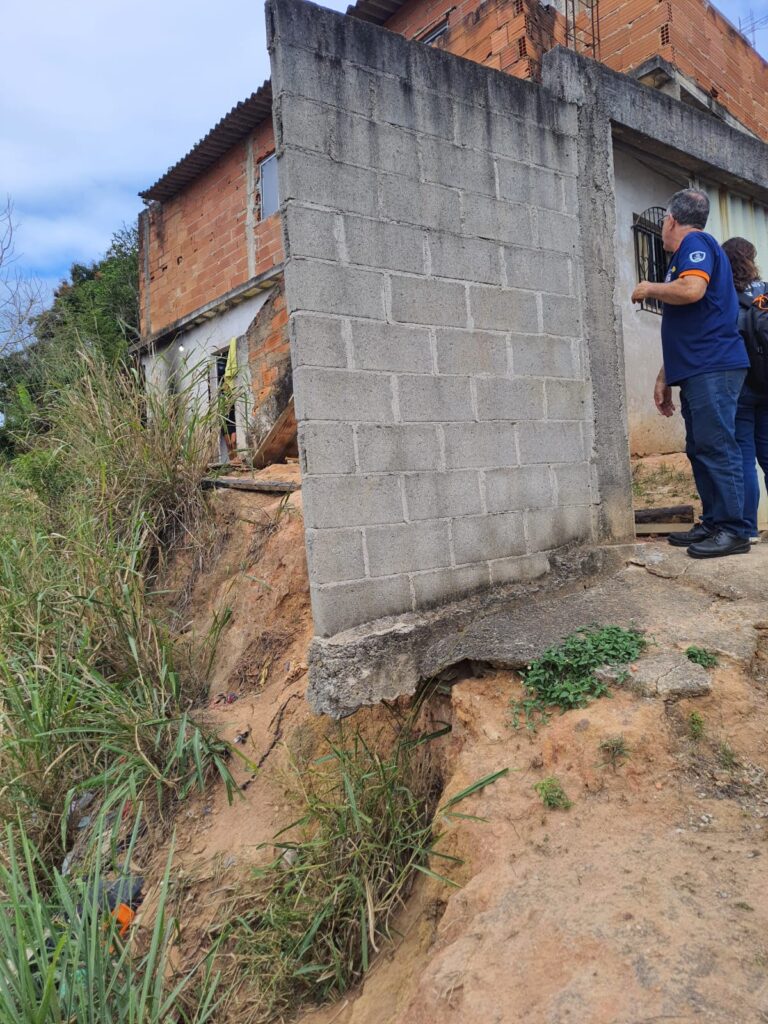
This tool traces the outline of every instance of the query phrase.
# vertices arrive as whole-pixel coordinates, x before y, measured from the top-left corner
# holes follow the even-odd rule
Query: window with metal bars
[[[634,214],[633,230],[636,265],[637,281],[664,282],[668,266],[668,257],[664,250],[662,242],[662,223],[667,212],[662,206],[647,208],[642,214]],[[647,299],[640,304],[642,309],[659,314],[662,314],[662,302],[654,299]]]

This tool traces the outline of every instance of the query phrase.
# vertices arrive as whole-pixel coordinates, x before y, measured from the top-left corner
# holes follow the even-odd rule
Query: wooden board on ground
[[[253,463],[256,468],[262,468],[276,462],[280,462],[287,456],[295,456],[297,452],[297,422],[295,416],[293,395],[285,408],[255,453],[253,459]]]
[[[635,524],[660,523],[694,523],[694,506],[689,504],[681,504],[672,506],[652,508],[636,509],[634,513]]]
[[[218,477],[208,477],[203,480],[203,489],[218,488],[226,488],[245,491],[264,493],[291,493],[301,489],[300,482],[288,480],[261,480],[257,477],[245,476],[232,477],[227,475]]]
[[[648,523],[644,524],[636,524],[635,532],[637,537],[656,535],[660,535],[684,532],[690,528],[690,524],[680,523]]]

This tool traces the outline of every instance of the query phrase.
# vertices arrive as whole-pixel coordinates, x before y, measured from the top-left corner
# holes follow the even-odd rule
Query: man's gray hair
[[[705,193],[694,189],[685,189],[673,194],[667,206],[667,212],[682,226],[687,226],[702,229],[706,226],[710,207],[709,199]]]

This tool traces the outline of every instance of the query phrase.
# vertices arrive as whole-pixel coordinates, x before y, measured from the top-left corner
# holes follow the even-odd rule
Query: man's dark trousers
[[[722,529],[735,536],[744,538],[749,536],[749,529],[743,514],[744,488],[742,455],[735,435],[735,421],[738,398],[747,373],[745,368],[704,373],[684,380],[680,385],[681,409],[686,428],[686,453],[691,463],[696,486],[702,501],[703,510],[702,521],[712,532]]]

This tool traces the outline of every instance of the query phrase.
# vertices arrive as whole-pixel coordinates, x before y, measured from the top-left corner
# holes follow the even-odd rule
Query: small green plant
[[[704,721],[700,713],[693,711],[689,714],[688,723],[688,732],[691,739],[697,742],[703,738],[705,730],[704,725]]]
[[[692,663],[697,664],[705,668],[711,668],[717,666],[718,662],[718,657],[715,653],[694,645],[690,645],[685,651],[685,655]]]
[[[619,734],[607,738],[599,744],[599,750],[603,758],[603,764],[611,766],[615,771],[629,756],[629,751],[623,734]]]
[[[577,631],[557,646],[548,649],[522,673],[525,695],[523,699],[512,703],[512,724],[517,729],[522,718],[529,729],[535,730],[538,721],[547,721],[551,707],[564,711],[585,706],[593,699],[610,693],[607,684],[594,675],[595,668],[608,665],[625,665],[637,658],[648,642],[640,631],[613,626],[596,628],[584,628]]]
[[[550,809],[561,809],[568,810],[572,805],[572,803],[565,793],[559,780],[556,777],[552,776],[542,780],[534,785],[533,787],[540,797],[544,806]]]
[[[726,739],[719,743],[717,754],[718,762],[721,768],[729,771],[734,769],[737,764],[737,760],[736,753]]]

